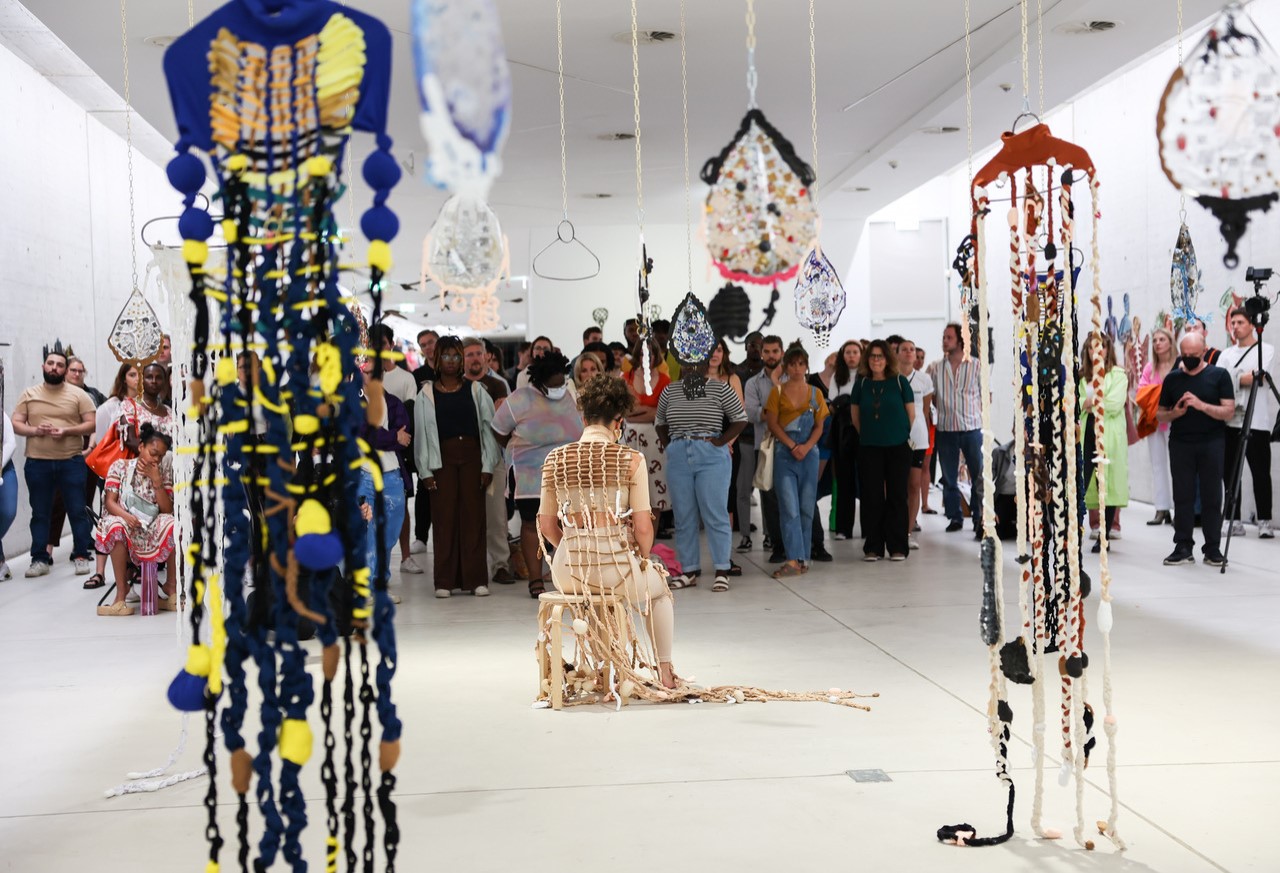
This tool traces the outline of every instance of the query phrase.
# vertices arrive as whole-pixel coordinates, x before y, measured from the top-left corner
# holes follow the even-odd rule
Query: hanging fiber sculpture
[[[981,838],[968,823],[939,828],[938,839],[959,845],[994,845],[1012,837],[1015,788],[1007,759],[1013,716],[1007,683],[1031,684],[1036,782],[1031,823],[1040,838],[1062,836],[1041,823],[1045,753],[1045,685],[1059,675],[1062,786],[1075,779],[1076,842],[1093,849],[1084,832],[1084,769],[1093,746],[1084,646],[1084,598],[1089,592],[1089,578],[1080,567],[1080,447],[1075,433],[1078,408],[1075,287],[1078,274],[1071,257],[1076,236],[1073,189],[1079,178],[1087,178],[1090,192],[1093,335],[1103,334],[1099,270],[1098,185],[1095,168],[1085,150],[1055,137],[1039,123],[1020,134],[1006,133],[996,158],[976,173],[972,182],[973,250],[965,272],[978,306],[978,336],[986,336],[989,313],[986,220],[991,211],[990,187],[999,184],[1009,189],[1009,278],[1017,365],[1012,387],[1022,414],[1015,435],[1019,615],[1017,636],[1006,641],[1002,548],[996,529],[992,460],[991,390],[982,391],[984,466],[981,637],[989,652],[990,676],[988,716],[998,778],[1008,788],[1005,833]],[[1116,829],[1115,721],[1110,674],[1111,583],[1105,531],[1100,534],[1101,590],[1098,623],[1103,643],[1103,695],[1111,808],[1099,828],[1118,848],[1125,848]],[[1105,502],[1107,461],[1103,453],[1102,343],[1094,342],[1093,417],[1099,504]],[[991,354],[981,354],[983,385],[991,386]],[[1046,665],[1050,653],[1059,654],[1056,672]],[[1042,234],[1049,239],[1042,252],[1034,242]],[[1067,253],[1068,263],[1058,270],[1059,251]]]
[[[1280,196],[1280,137],[1280,95],[1276,54],[1238,2],[1228,3],[1218,19],[1169,78],[1157,114],[1157,131],[1161,168],[1174,186],[1190,195],[1217,218],[1227,249],[1222,262],[1230,270],[1240,263],[1235,249],[1246,232],[1252,211],[1266,212]]]
[[[384,525],[379,463],[357,436],[361,422],[381,420],[381,382],[375,381],[364,409],[356,374],[357,327],[338,286],[336,201],[344,190],[341,163],[353,129],[375,134],[377,145],[363,165],[375,201],[362,217],[375,322],[399,220],[385,202],[401,174],[385,132],[391,63],[391,34],[377,19],[329,0],[236,0],[217,9],[175,42],[165,53],[164,67],[180,136],[167,174],[187,206],[178,224],[191,280],[193,317],[189,396],[199,433],[190,485],[193,646],[171,694],[177,706],[205,710],[209,870],[216,870],[223,841],[218,821],[213,725],[225,669],[229,699],[221,719],[235,793],[239,867],[250,863],[248,790],[254,786],[262,821],[253,869],[267,869],[281,853],[295,872],[307,869],[300,838],[308,820],[299,776],[314,746],[308,714],[315,695],[298,634],[301,621],[312,622],[323,649],[321,714],[325,737],[321,780],[325,790],[328,869],[335,869],[341,847],[352,870],[356,863],[356,787],[351,730],[356,713],[350,662],[352,643],[360,650],[360,787],[365,791],[363,869],[372,869],[376,840],[370,747],[373,708],[381,725],[379,805],[387,870],[393,870],[399,838],[392,793],[401,727],[389,689],[397,662],[392,604],[382,574],[367,566],[365,523],[354,498],[359,468],[370,469],[378,487],[372,524]],[[206,181],[205,165],[192,149],[207,153],[213,168],[228,257],[221,282],[205,268],[214,221],[194,200]],[[346,635],[344,832],[340,841],[332,702],[341,635]],[[250,753],[244,732],[251,658],[261,698],[257,754]],[[376,678],[369,682],[367,639],[380,650]],[[211,643],[201,643],[206,613],[211,623]],[[217,302],[217,326],[211,325],[208,301]]]
[[[424,291],[428,278],[440,285],[452,311],[469,311],[468,324],[479,333],[498,327],[497,285],[509,274],[508,245],[497,218],[484,198],[501,170],[500,154],[509,126],[511,95],[510,76],[497,12],[490,0],[413,0],[414,54],[421,108],[421,129],[428,144],[427,179],[454,194],[443,206],[423,244],[421,284]]]
[[[746,291],[739,285],[727,282],[712,298],[707,308],[707,315],[715,335],[738,341],[742,340],[750,330],[751,303]]]
[[[1203,289],[1201,282],[1201,272],[1198,266],[1196,254],[1187,225],[1183,222],[1180,226],[1172,258],[1170,285],[1172,310],[1171,314],[1174,319],[1183,323],[1202,318],[1197,312],[1199,297]]]
[[[107,342],[109,348],[119,362],[143,365],[156,359],[160,352],[163,331],[156,313],[139,289],[134,288],[111,329]]]

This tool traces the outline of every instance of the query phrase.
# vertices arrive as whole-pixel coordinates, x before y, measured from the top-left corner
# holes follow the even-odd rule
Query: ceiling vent
[[[920,132],[927,135],[939,135],[954,134],[960,132],[961,128],[957,126],[945,125],[941,126],[933,126],[921,128]]]
[[[644,45],[659,44],[679,40],[679,33],[667,30],[654,29],[638,31],[637,38],[638,43]],[[633,37],[630,30],[613,34],[612,39],[616,42],[630,44]]]
[[[1087,20],[1062,24],[1053,28],[1054,32],[1069,35],[1088,35],[1104,33],[1112,30],[1119,26],[1122,22],[1106,20]]]
[[[610,142],[630,141],[635,139],[635,134],[631,132],[612,132],[599,134],[597,138],[603,141]]]
[[[612,198],[615,195],[605,192],[596,192],[594,193],[588,193],[581,196],[587,199],[600,199],[600,200]]]

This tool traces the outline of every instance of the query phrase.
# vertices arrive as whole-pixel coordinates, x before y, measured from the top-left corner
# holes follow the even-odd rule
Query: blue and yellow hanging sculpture
[[[298,775],[313,753],[309,711],[316,695],[299,638],[313,630],[323,647],[321,713],[329,870],[344,850],[349,870],[357,863],[357,790],[364,795],[362,864],[371,870],[377,838],[372,781],[372,707],[381,725],[379,802],[387,870],[393,870],[399,837],[392,795],[401,728],[389,690],[396,663],[394,608],[385,587],[386,569],[369,567],[365,521],[355,498],[357,478],[369,469],[379,489],[372,525],[384,525],[380,473],[357,434],[363,421],[379,422],[383,404],[379,380],[362,396],[354,361],[359,349],[359,330],[338,285],[338,229],[333,207],[346,188],[340,168],[352,131],[374,134],[377,145],[362,167],[375,202],[362,216],[375,321],[380,315],[380,282],[391,266],[390,246],[399,222],[385,201],[400,175],[386,130],[392,47],[387,27],[366,14],[328,0],[232,0],[196,25],[168,49],[163,63],[180,134],[168,176],[185,201],[179,229],[192,280],[193,335],[188,388],[201,428],[189,498],[195,529],[187,549],[193,588],[193,645],[187,665],[169,690],[175,706],[205,711],[209,871],[216,871],[223,841],[217,817],[215,717],[224,677],[228,694],[221,720],[238,807],[238,868],[247,869],[250,850],[248,792],[253,786],[262,819],[253,870],[267,869],[280,853],[295,872],[307,869],[300,840],[308,819]],[[227,251],[225,276],[204,269],[215,223],[194,199],[206,183],[206,168],[195,149],[209,156]],[[340,809],[331,687],[341,661],[346,663],[344,708],[345,782]],[[249,660],[256,669],[262,716],[254,755],[243,729],[249,701]],[[361,722],[358,728],[352,648],[359,652]],[[371,684],[366,641],[372,637],[381,657]],[[208,647],[199,641],[206,613],[212,626]]]

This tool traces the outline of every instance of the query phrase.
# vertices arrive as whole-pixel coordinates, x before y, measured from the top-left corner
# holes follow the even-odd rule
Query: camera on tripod
[[[1247,267],[1245,279],[1254,285],[1254,295],[1244,300],[1242,305],[1247,318],[1255,328],[1261,328],[1265,326],[1269,318],[1269,313],[1271,302],[1262,292],[1262,285],[1271,279],[1273,272],[1273,268]]]

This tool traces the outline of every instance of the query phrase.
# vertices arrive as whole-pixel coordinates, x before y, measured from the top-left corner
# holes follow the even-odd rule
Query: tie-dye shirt
[[[527,386],[514,391],[495,415],[492,424],[493,431],[501,435],[511,434],[507,449],[515,474],[515,495],[516,499],[541,497],[542,467],[548,454],[555,448],[578,440],[583,431],[583,424],[574,398],[568,394],[556,401],[551,400],[535,387]]]

